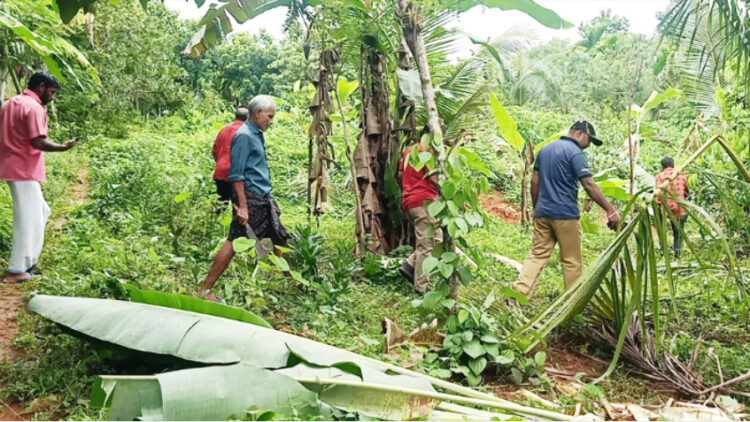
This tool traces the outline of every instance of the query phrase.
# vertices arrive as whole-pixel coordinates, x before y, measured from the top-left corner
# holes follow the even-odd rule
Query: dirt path
[[[11,345],[12,340],[18,332],[18,324],[16,316],[17,312],[24,304],[24,300],[26,293],[22,285],[2,283],[0,286],[0,325],[3,329],[0,332],[0,361],[7,359],[9,361],[14,361],[23,356],[22,353]]]
[[[521,219],[521,214],[519,209],[512,203],[504,198],[503,192],[499,190],[495,190],[488,193],[480,195],[479,199],[482,209],[501,218],[505,221],[512,224],[518,224]]]
[[[23,351],[13,347],[12,342],[19,331],[19,327],[17,318],[19,311],[24,305],[28,290],[28,284],[12,284],[0,283],[0,328],[0,362],[4,360],[12,362],[25,358]],[[77,205],[86,201],[88,197],[88,167],[82,163],[76,170],[76,180],[71,189],[71,205]],[[21,403],[15,402],[7,402],[0,395],[0,421],[8,421],[31,420],[33,414],[23,414],[24,409]],[[66,221],[64,212],[60,214],[48,224],[48,230],[60,230]],[[0,380],[0,389],[2,389],[2,380]]]

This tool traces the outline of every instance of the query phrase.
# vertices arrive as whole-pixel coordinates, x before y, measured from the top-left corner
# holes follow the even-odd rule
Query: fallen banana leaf
[[[300,353],[307,360],[321,365],[330,366],[335,363],[351,361],[361,365],[369,365],[359,355],[318,342],[271,329],[228,319],[170,308],[139,303],[102,299],[37,295],[28,302],[29,309],[55,322],[88,336],[134,350],[174,356],[186,360],[206,364],[230,364],[242,361],[262,368],[277,368],[286,367],[290,358],[289,347]]]
[[[526,418],[541,418],[549,420],[570,420],[569,415],[519,405],[482,392],[414,372],[370,358],[304,338],[247,323],[175,309],[139,303],[100,299],[38,295],[32,298],[28,305],[29,309],[59,324],[83,335],[134,350],[173,356],[189,361],[206,364],[243,364],[269,369],[285,368],[303,363],[311,367],[333,367],[356,378],[340,381],[335,385],[361,389],[363,381],[371,389],[389,393],[396,387],[401,393],[430,399],[427,404],[439,401],[486,407],[522,415]],[[141,407],[146,414],[154,408],[150,402]],[[456,394],[437,393],[431,387],[438,387]],[[315,377],[301,379],[307,384],[317,382]],[[212,395],[210,391],[203,390],[203,394]],[[388,374],[401,374],[397,378]]]
[[[164,373],[146,377],[101,376],[94,386],[92,396],[92,406],[109,407],[109,420],[115,420],[222,420],[244,418],[248,410],[256,409],[299,418],[321,415],[315,394],[291,378],[264,369],[241,363],[237,365],[204,367]]]
[[[410,376],[398,375],[394,376],[370,369],[365,371],[362,379],[354,375],[335,368],[316,368],[302,364],[275,371],[293,378],[309,389],[318,393],[318,398],[329,405],[349,411],[356,411],[367,416],[389,420],[407,420],[426,417],[440,401],[423,394],[430,395],[436,393],[430,383]]]
[[[125,286],[129,293],[131,301],[161,306],[195,312],[244,322],[268,328],[273,328],[270,324],[257,315],[244,309],[197,298],[190,296],[172,293],[168,293],[151,290],[143,290],[129,284]]]

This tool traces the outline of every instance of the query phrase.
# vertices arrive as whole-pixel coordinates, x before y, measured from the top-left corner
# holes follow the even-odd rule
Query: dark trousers
[[[673,244],[674,255],[677,259],[680,257],[682,236],[681,235],[681,229],[684,229],[686,218],[687,220],[687,215],[686,215],[679,219],[678,219],[676,225],[675,222],[670,220],[673,233]],[[680,226],[678,230],[677,224]]]

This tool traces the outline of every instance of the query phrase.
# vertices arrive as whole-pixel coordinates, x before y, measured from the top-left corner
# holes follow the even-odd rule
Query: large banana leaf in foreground
[[[201,299],[190,296],[172,293],[168,293],[151,290],[145,290],[139,289],[132,285],[125,285],[131,301],[161,306],[195,312],[244,322],[272,329],[271,325],[260,317],[244,309]]]
[[[37,295],[27,305],[33,311],[79,333],[129,349],[178,357],[185,360],[205,364],[240,364],[257,368],[279,370],[276,376],[287,376],[319,395],[319,400],[340,408],[382,418],[402,419],[424,417],[438,405],[440,418],[456,413],[473,417],[482,417],[470,411],[453,411],[451,406],[459,404],[476,406],[522,415],[526,418],[541,418],[549,420],[569,420],[569,416],[541,409],[526,407],[474,390],[413,372],[344,350],[303,338],[259,326],[209,315],[141,303],[99,299]],[[133,415],[155,419],[175,416],[170,409],[186,397],[204,393],[212,406],[224,407],[224,393],[197,382],[169,384],[174,388],[194,388],[198,391],[181,391],[174,394],[166,392],[167,384],[157,377],[158,385],[150,378],[116,378],[103,378],[100,396],[113,397],[97,401],[110,404],[117,418]],[[221,372],[209,371],[205,374],[194,368],[190,374],[214,379]],[[253,384],[267,376],[258,372],[256,377],[246,377],[245,382]],[[236,415],[237,406],[220,410]],[[245,401],[236,405],[261,407],[257,404]],[[455,393],[451,394],[436,392],[435,387]],[[275,408],[284,408],[286,402],[280,401]],[[126,399],[117,399],[121,393]],[[212,413],[211,419],[220,418]],[[116,387],[122,381],[123,388]]]
[[[247,411],[254,408],[279,414],[309,417],[323,413],[319,410],[315,393],[307,389],[289,377],[246,364],[188,369],[149,376],[120,377],[103,376],[98,379],[93,388],[92,405],[109,408],[109,420],[226,420],[232,418],[244,418]],[[217,398],[221,404],[217,407]]]

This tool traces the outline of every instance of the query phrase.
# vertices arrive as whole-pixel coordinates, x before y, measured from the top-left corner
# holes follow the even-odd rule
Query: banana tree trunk
[[[439,120],[434,89],[431,78],[424,40],[420,24],[422,20],[418,7],[410,0],[398,0],[398,7],[397,14],[400,19],[404,38],[417,64],[427,116],[427,122],[431,134],[439,134],[442,140],[443,132]],[[449,298],[458,299],[459,283],[455,271],[449,279],[450,291]],[[444,233],[444,251],[456,253],[456,248],[455,240],[448,233]]]
[[[393,123],[391,117],[389,86],[386,76],[387,66],[383,53],[363,44],[361,55],[360,78],[361,112],[361,127],[353,157],[360,208],[358,218],[357,237],[368,238],[367,248],[373,253],[386,254],[398,245],[398,236],[392,217],[394,204],[389,204],[385,183],[388,170],[388,162],[391,155],[393,139],[392,135]]]

